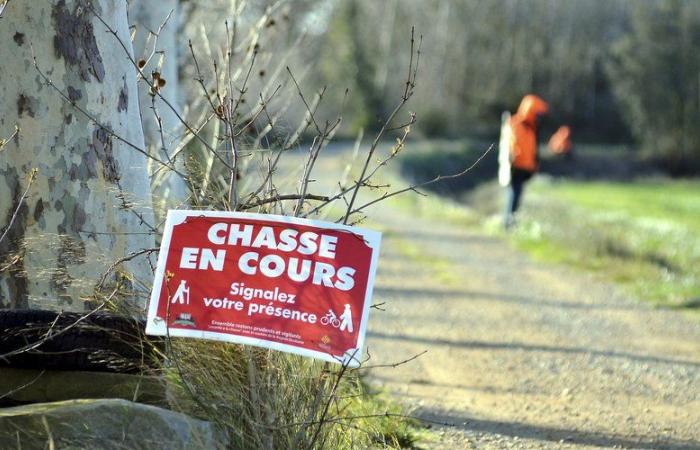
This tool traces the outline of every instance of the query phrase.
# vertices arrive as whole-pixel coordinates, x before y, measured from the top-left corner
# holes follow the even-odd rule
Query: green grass
[[[695,307],[700,299],[700,243],[697,238],[700,228],[700,181],[649,180],[626,183],[604,182],[575,182],[571,181],[549,182],[541,178],[528,186],[520,223],[513,236],[517,245],[542,260],[566,263],[598,272],[630,289],[637,296],[662,306],[677,307]]]
[[[665,229],[683,227],[695,231],[700,231],[700,181],[681,181],[653,180],[644,182],[626,183],[605,183],[601,182],[581,183],[574,183],[568,182],[556,184],[551,191],[557,199],[573,202],[578,205],[600,212],[607,212],[637,219],[643,219],[649,224],[653,222]]]

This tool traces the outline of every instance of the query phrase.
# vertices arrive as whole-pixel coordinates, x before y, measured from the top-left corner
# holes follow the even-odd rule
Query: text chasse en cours
[[[264,248],[289,253],[295,252],[305,256],[317,255],[323,258],[335,259],[338,237],[308,231],[302,232],[289,228],[285,228],[278,232],[272,226],[263,226],[256,232],[252,224],[244,224],[214,223],[208,230],[207,237],[212,244],[258,248]],[[355,286],[354,277],[356,271],[353,267],[344,266],[337,269],[331,264],[292,256],[285,258],[276,254],[269,254],[261,256],[260,252],[250,251],[242,254],[238,260],[238,267],[241,272],[248,275],[254,275],[259,272],[266,277],[275,278],[285,274],[293,281],[304,282],[310,279],[313,284],[349,291]],[[190,269],[223,271],[226,258],[226,250],[190,247],[183,247],[179,267],[185,269]]]

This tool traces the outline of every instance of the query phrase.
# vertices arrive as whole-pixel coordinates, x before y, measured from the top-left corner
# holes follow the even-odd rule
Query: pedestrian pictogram
[[[340,317],[342,321],[339,328],[343,332],[346,328],[349,333],[353,333],[352,313],[350,304],[345,304],[345,309],[343,313]]]
[[[176,291],[174,296],[172,298],[171,303],[176,303],[186,305],[190,305],[190,290],[186,280],[181,280],[179,285]]]

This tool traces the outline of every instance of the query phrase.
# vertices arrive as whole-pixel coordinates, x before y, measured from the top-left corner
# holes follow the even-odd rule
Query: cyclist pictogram
[[[323,325],[330,325],[337,328],[341,331],[347,330],[348,333],[353,333],[352,313],[350,304],[346,304],[344,311],[339,318],[330,308],[327,314],[321,318],[320,323]]]
[[[328,313],[324,316],[322,317],[320,321],[322,325],[330,325],[336,328],[338,328],[341,326],[341,322],[333,311],[329,309]]]

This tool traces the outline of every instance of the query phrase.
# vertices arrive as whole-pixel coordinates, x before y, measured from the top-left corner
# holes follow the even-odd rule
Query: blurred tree
[[[332,102],[336,105],[343,103],[345,89],[350,89],[350,107],[353,120],[350,125],[352,134],[360,128],[379,129],[381,125],[376,117],[382,117],[385,109],[383,96],[379,84],[384,84],[386,80],[380,76],[377,44],[375,32],[367,29],[374,23],[366,13],[362,0],[346,0],[340,4],[329,26],[329,30],[321,50],[321,61],[320,68],[324,83],[331,86],[329,95],[333,97]]]
[[[185,172],[184,157],[174,155],[183,128],[177,116],[181,112],[178,73],[179,52],[184,52],[187,44],[179,36],[179,23],[180,15],[179,0],[162,0],[155,2],[144,0],[138,0],[130,2],[129,21],[135,30],[134,49],[136,57],[143,65],[140,70],[153,82],[152,75],[155,71],[160,75],[155,82],[166,82],[160,91],[169,104],[153,94],[148,84],[141,79],[138,92],[146,145],[150,154],[165,161],[171,161],[181,172]],[[154,206],[159,216],[163,217],[167,209],[182,206],[187,200],[188,188],[182,177],[172,171],[168,171],[151,161],[149,165]]]
[[[558,121],[565,121],[575,126],[578,137],[586,127],[594,134],[625,135],[617,104],[613,101],[603,68],[612,42],[625,31],[630,0],[619,0],[603,2],[547,0],[506,0],[495,2],[464,0],[457,2],[442,0],[409,0],[378,2],[366,0],[339,3],[331,20],[326,38],[321,44],[322,83],[337,84],[343,79],[359,99],[350,99],[350,110],[366,108],[388,108],[387,102],[401,89],[400,83],[392,83],[386,74],[398,74],[407,63],[404,59],[408,52],[398,50],[405,45],[412,25],[424,36],[418,82],[419,86],[414,102],[419,120],[417,127],[427,135],[467,135],[475,133],[496,134],[502,110],[515,108],[523,94],[536,91],[551,103]],[[369,111],[364,114],[371,117],[375,112]]]
[[[617,97],[623,108],[627,122],[644,149],[654,155],[662,157],[672,170],[678,172],[693,168],[687,164],[700,156],[700,62],[698,55],[700,49],[700,7],[699,3],[680,0],[662,0],[652,3],[636,4],[632,15],[630,32],[614,46],[614,57],[607,68]]]

